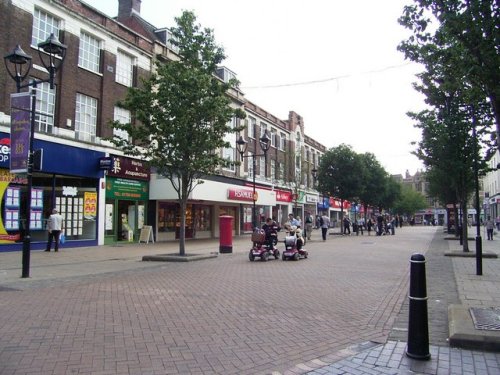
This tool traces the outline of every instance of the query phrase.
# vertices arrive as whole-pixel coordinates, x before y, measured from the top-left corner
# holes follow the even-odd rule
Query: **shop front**
[[[257,188],[256,187],[254,196],[253,188],[243,187],[231,187],[233,186],[227,188],[227,199],[232,202],[239,202],[240,206],[240,225],[241,233],[251,233],[253,230],[253,219],[255,214],[256,226],[260,229],[268,217],[273,218],[273,208],[276,202],[276,192],[267,189]]]
[[[310,213],[314,218],[317,212],[317,206],[319,201],[319,197],[318,194],[311,194],[307,193],[309,194],[305,194],[304,201],[304,212],[306,213]]]
[[[130,242],[137,240],[141,229],[146,225],[147,211],[149,196],[148,182],[150,177],[150,169],[143,161],[119,156],[111,156],[105,159],[111,159],[107,173],[106,182],[105,225],[105,243],[111,243],[123,241]]]
[[[293,200],[292,192],[291,191],[276,189],[276,204],[273,208],[273,212],[272,216],[277,223],[281,226],[285,224],[288,219],[288,214],[292,212],[289,208]]]
[[[41,150],[38,165],[32,179],[30,223],[31,249],[41,249],[45,247],[47,239],[46,222],[53,209],[57,209],[63,217],[64,232],[67,240],[66,246],[72,247],[83,246],[93,246],[98,244],[98,229],[99,207],[98,203],[99,181],[103,174],[98,168],[99,160],[105,154],[99,151],[87,149],[35,139],[33,146],[33,150]],[[26,203],[28,199],[27,179],[26,174],[10,174],[10,134],[0,132],[0,197],[2,202],[0,224],[0,251],[10,251],[21,250],[24,237],[26,222]]]
[[[340,226],[343,218],[341,216],[343,210],[344,216],[349,214],[349,211],[351,207],[351,203],[345,200],[342,207],[342,201],[331,197],[329,199],[329,208],[330,212],[329,213],[332,227]]]
[[[252,187],[245,186],[241,180],[218,176],[211,178],[204,179],[202,183],[197,185],[190,195],[186,212],[186,239],[215,238],[219,237],[219,216],[232,216],[233,235],[238,235],[242,233],[252,231],[253,197],[253,191]],[[164,241],[175,240],[179,238],[181,219],[180,207],[178,203],[177,194],[168,179],[153,174],[150,184],[150,199],[156,210],[156,233],[158,241]],[[256,202],[257,220],[259,221],[272,214],[271,208],[276,204],[276,194],[269,189],[256,188]]]

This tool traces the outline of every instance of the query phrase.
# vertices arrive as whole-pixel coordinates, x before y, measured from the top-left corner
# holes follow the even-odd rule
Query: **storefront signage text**
[[[113,158],[111,157],[101,157],[99,160],[99,169],[104,170],[111,170],[113,167]]]
[[[307,194],[306,193],[305,199],[306,203],[317,203],[318,201],[318,196]]]
[[[108,171],[108,176],[131,179],[143,180],[148,181],[150,178],[150,168],[144,161],[118,156],[112,156],[112,160],[113,159],[111,168]]]
[[[147,182],[132,180],[116,178],[108,178],[106,184],[106,197],[111,198],[123,200],[149,200],[148,187]]]
[[[292,193],[288,191],[276,190],[276,201],[282,202],[286,202],[288,203],[292,202]]]
[[[73,196],[71,197],[77,196],[78,192],[78,188],[76,187],[67,186],[63,186],[63,190],[62,195],[65,196]]]
[[[228,191],[228,199],[230,200],[251,201],[259,199],[256,192],[255,197],[252,190],[229,188]]]

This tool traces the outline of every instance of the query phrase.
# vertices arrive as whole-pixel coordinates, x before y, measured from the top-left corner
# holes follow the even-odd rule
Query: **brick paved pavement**
[[[406,228],[393,237],[350,237],[330,236],[327,242],[312,241],[307,244],[311,259],[292,262],[275,261],[250,263],[246,256],[248,240],[235,240],[234,254],[221,254],[217,259],[185,263],[152,263],[139,261],[142,255],[173,251],[172,244],[68,249],[59,254],[38,252],[32,254],[32,278],[20,280],[20,254],[0,254],[0,374],[286,374],[303,373],[313,370],[319,373],[389,373],[390,366],[380,364],[383,359],[404,361],[401,351],[402,342],[390,340],[391,330],[405,301],[408,285],[408,259],[413,252],[424,252],[429,248],[434,232],[433,228]],[[188,243],[188,251],[216,251],[219,245],[215,241],[201,242]],[[487,368],[499,363],[498,357],[488,358],[483,354]],[[331,366],[352,366],[352,371],[339,372]],[[376,372],[369,366],[375,357],[379,363]],[[406,368],[399,366],[390,371],[400,371]]]
[[[367,374],[371,375],[384,374],[482,374],[500,375],[500,353],[494,353],[453,348],[448,345],[448,305],[460,303],[466,306],[500,307],[500,259],[482,259],[483,276],[476,276],[476,258],[444,257],[445,252],[461,250],[458,241],[447,241],[438,230],[426,255],[426,264],[428,305],[429,337],[431,361],[418,361],[408,358],[405,353],[406,347],[408,320],[408,300],[406,299],[397,317],[387,342],[365,349],[370,343],[351,347],[352,355],[329,364],[320,365],[316,363],[303,364],[302,368],[308,368],[307,373],[311,375],[328,374]],[[498,241],[483,241],[483,251],[499,253]],[[475,245],[472,241],[469,245],[471,250],[475,249]]]

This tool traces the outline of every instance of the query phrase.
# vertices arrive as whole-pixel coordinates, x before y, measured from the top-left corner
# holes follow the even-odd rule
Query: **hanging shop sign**
[[[99,169],[104,170],[111,170],[113,167],[113,158],[111,157],[103,157],[99,158]]]
[[[148,183],[144,181],[133,180],[118,178],[107,178],[106,185],[106,198],[118,199],[121,200],[149,200]]]
[[[112,165],[108,172],[107,176],[129,179],[133,179],[140,180],[149,181],[150,177],[150,167],[144,161],[136,159],[128,158],[120,156],[112,156]]]
[[[11,128],[10,143],[12,146],[13,152],[11,152],[10,165],[10,169],[11,173],[27,173],[28,167],[28,155],[30,151],[30,147],[31,137],[30,139],[31,129],[30,113],[31,105],[31,93],[25,93],[11,94]]]

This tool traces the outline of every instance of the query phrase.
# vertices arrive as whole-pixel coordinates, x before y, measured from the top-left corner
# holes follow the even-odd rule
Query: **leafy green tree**
[[[454,174],[448,172],[450,171],[434,167],[428,167],[425,173],[425,177],[428,184],[428,195],[436,199],[444,206],[451,204],[454,208],[456,218],[459,218],[458,213],[457,204],[459,204],[456,188],[453,187],[454,183]],[[453,224],[456,226],[457,223],[451,223],[449,219],[447,224],[448,228],[449,233]],[[459,234],[458,230],[454,230],[457,237]]]
[[[407,186],[403,185],[401,187],[400,193],[398,197],[393,204],[393,209],[394,213],[401,215],[412,216],[419,210],[423,209],[427,207],[426,199],[422,194],[414,190]]]
[[[389,177],[388,174],[376,158],[374,154],[370,153],[365,153],[360,155],[361,162],[365,165],[363,169],[364,174],[362,177],[364,189],[360,194],[359,198],[364,207],[365,220],[368,206],[379,207],[381,197],[385,195],[387,185],[386,181]]]
[[[330,149],[322,156],[318,170],[318,190],[325,195],[334,197],[341,200],[341,217],[344,217],[343,205],[345,201],[356,201],[363,194],[364,188],[363,180],[364,172],[364,165],[359,154],[353,151],[351,146],[343,144]]]
[[[498,23],[500,16],[500,8],[497,0],[414,0],[414,4],[405,6],[403,14],[399,21],[403,26],[412,31],[413,35],[401,43],[399,48],[405,55],[409,59],[423,64],[429,73],[440,72],[443,84],[450,78],[459,78],[465,87],[471,87],[477,89],[481,95],[490,105],[489,110],[484,106],[476,106],[478,110],[483,110],[493,115],[496,123],[496,131],[497,147],[500,142],[500,78],[500,59],[499,55],[500,35]],[[472,101],[467,104],[477,104]]]
[[[200,183],[203,176],[217,173],[221,167],[230,164],[217,150],[230,146],[224,139],[227,134],[241,129],[231,126],[233,118],[245,118],[243,111],[232,107],[227,92],[237,81],[224,83],[215,76],[216,68],[225,58],[223,49],[216,45],[212,30],[203,28],[197,23],[194,13],[186,11],[176,19],[177,26],[171,30],[173,37],[171,42],[179,48],[180,61],[156,62],[156,71],[137,88],[130,88],[125,99],[118,105],[131,111],[136,121],[128,124],[112,123],[113,127],[127,132],[131,140],[115,136],[113,142],[128,154],[142,157],[161,175],[168,179],[177,193],[181,216],[179,251],[180,255],[185,255],[185,232],[187,201],[190,193]]]

